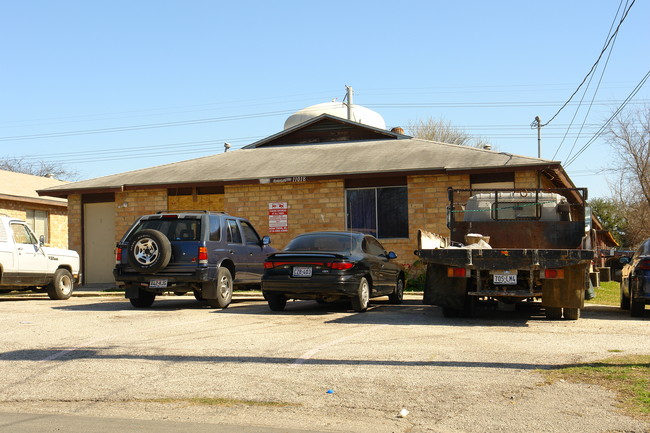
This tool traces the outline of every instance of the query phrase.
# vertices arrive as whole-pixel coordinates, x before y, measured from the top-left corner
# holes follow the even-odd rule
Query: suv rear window
[[[142,220],[130,236],[132,236],[141,230],[148,229],[156,230],[161,232],[171,241],[199,241],[201,232],[201,220],[197,219],[156,219],[154,220]]]

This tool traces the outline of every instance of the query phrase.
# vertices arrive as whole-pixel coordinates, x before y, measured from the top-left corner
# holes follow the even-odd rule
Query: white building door
[[[84,284],[114,283],[112,271],[115,264],[115,202],[103,202],[101,203],[84,203],[84,210]]]

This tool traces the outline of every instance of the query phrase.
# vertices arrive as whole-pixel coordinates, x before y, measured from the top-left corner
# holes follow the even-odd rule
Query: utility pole
[[[534,121],[532,122],[531,127],[537,127],[538,145],[538,158],[541,158],[541,126],[542,126],[540,117],[536,116]]]
[[[537,127],[537,131],[538,151],[538,158],[542,159],[541,158],[541,126],[542,128],[541,120],[539,116],[536,116],[534,120],[531,124],[531,128]],[[538,189],[541,188],[541,173],[538,169],[537,176]]]
[[[345,99],[347,100],[347,114],[348,120],[353,120],[352,118],[353,94],[354,92],[352,87],[347,85],[345,86],[346,90],[346,95]]]

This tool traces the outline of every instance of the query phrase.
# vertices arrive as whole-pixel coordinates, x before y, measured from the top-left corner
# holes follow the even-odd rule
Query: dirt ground
[[[261,297],[236,295],[233,304],[225,310],[214,310],[185,295],[158,298],[151,309],[134,310],[126,300],[116,296],[74,297],[66,301],[51,301],[42,297],[14,296],[1,297],[0,412],[40,413],[195,422],[342,432],[476,433],[491,432],[649,432],[650,425],[621,412],[614,394],[596,386],[563,382],[547,384],[539,371],[613,356],[650,353],[650,318],[634,319],[618,308],[595,305],[586,306],[579,321],[547,321],[539,306],[526,306],[514,311],[483,311],[473,319],[445,319],[439,308],[421,305],[421,296],[408,295],[403,305],[391,305],[382,297],[365,313],[355,313],[345,304],[320,304],[304,301],[289,303],[284,313],[271,312]]]

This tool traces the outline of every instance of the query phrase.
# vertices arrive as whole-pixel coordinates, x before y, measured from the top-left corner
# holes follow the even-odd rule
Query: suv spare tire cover
[[[166,267],[171,259],[171,244],[167,237],[161,232],[153,229],[145,229],[136,233],[129,241],[128,254],[129,264],[142,273],[154,273]]]

